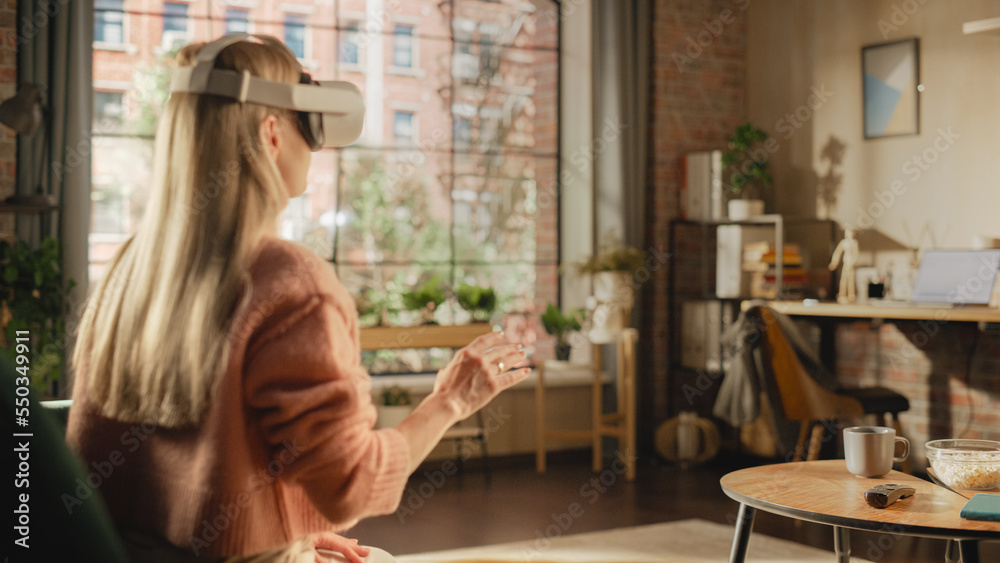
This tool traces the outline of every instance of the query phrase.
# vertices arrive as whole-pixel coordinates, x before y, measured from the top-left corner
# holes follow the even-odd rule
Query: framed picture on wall
[[[866,46],[862,48],[863,94],[863,126],[865,139],[919,134],[919,42],[916,37],[892,42]]]

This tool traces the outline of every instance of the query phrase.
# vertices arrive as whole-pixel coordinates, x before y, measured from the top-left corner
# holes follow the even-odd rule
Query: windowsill
[[[396,375],[372,376],[372,391],[376,392],[384,388],[396,385],[405,387],[413,394],[420,396],[424,395],[432,391],[437,374],[404,375]],[[593,384],[593,375],[590,366],[574,367],[569,369],[559,370],[548,369],[545,378],[545,389],[567,387],[586,387]],[[537,372],[533,370],[525,380],[516,385],[511,389],[526,390],[534,389],[537,381]],[[613,376],[609,373],[602,373],[602,381],[607,383],[613,382]]]
[[[340,62],[340,71],[347,72],[364,73],[364,68],[361,64],[357,63],[344,62]]]
[[[420,68],[403,67],[393,66],[389,65],[386,69],[386,73],[389,74],[409,76],[420,78],[424,78],[426,74],[424,70]]]
[[[109,43],[97,41],[93,41],[93,50],[99,50],[117,52],[123,52],[129,55],[134,55],[138,53],[139,47],[133,44],[117,43]]]

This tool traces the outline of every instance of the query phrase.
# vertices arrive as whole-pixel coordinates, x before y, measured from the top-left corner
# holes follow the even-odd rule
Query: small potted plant
[[[768,169],[768,159],[770,152],[769,135],[750,123],[744,123],[736,129],[729,139],[727,151],[722,154],[722,166],[729,171],[728,190],[731,196],[728,204],[728,214],[730,219],[741,220],[764,212],[763,190],[773,182]]]
[[[565,316],[557,305],[550,303],[541,318],[544,328],[548,333],[556,338],[556,356],[558,361],[568,361],[571,353],[571,346],[568,341],[570,333],[581,331],[584,314],[583,309],[571,308]]]
[[[473,285],[462,283],[458,288],[455,293],[458,302],[460,306],[471,314],[474,322],[488,322],[496,308],[497,302],[497,298],[493,288],[484,288],[477,285]]]
[[[379,398],[377,402],[376,408],[378,416],[376,424],[377,428],[389,428],[394,427],[409,415],[412,410],[412,399],[408,389],[398,385],[393,385],[383,388],[379,393]]]
[[[576,263],[576,268],[579,273],[592,276],[594,285],[594,298],[600,303],[615,303],[631,309],[634,299],[634,291],[630,280],[638,270],[645,266],[646,256],[642,251],[634,247],[623,244],[617,236],[607,235],[598,253],[582,261]]]
[[[441,284],[441,277],[438,275],[417,287],[409,291],[405,292],[402,296],[404,306],[407,310],[420,312],[421,318],[421,324],[426,325],[437,324],[434,318],[435,312],[446,299],[445,291]]]

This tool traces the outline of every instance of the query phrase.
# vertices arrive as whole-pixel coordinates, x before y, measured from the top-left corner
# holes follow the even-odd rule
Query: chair
[[[791,322],[780,322],[776,310],[758,305],[748,310],[746,314],[754,316],[762,330],[761,360],[768,396],[777,413],[782,414],[786,420],[800,422],[794,460],[800,461],[808,440],[807,460],[818,459],[824,430],[823,421],[867,415],[884,416],[885,424],[895,428],[897,435],[901,435],[898,414],[909,409],[908,398],[885,387],[850,388],[838,387],[831,389],[818,383],[816,375],[807,370],[785,332],[795,325]],[[903,470],[908,473],[909,464],[904,461]],[[817,361],[816,371],[824,369]]]
[[[79,493],[93,468],[85,468],[64,443],[65,420],[63,416],[69,401],[57,403],[61,411],[54,413],[40,404],[32,392],[25,395],[15,383],[18,375],[7,361],[0,361],[0,392],[13,420],[15,413],[15,398],[28,398],[27,411],[28,426],[16,427],[14,436],[15,448],[23,444],[27,447],[24,471],[27,475],[25,482],[29,487],[17,490],[28,495],[29,513],[24,517],[28,519],[30,550],[24,551],[31,560],[50,561],[69,559],[76,561],[124,562],[129,560],[126,550],[102,502],[99,489],[91,489],[87,495]],[[15,539],[21,536],[15,532]]]

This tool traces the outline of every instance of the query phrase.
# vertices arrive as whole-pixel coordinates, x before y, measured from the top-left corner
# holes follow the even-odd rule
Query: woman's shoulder
[[[250,269],[254,295],[258,298],[272,299],[276,296],[282,296],[286,299],[294,301],[296,297],[309,298],[320,296],[331,297],[338,302],[351,299],[337,278],[332,265],[310,249],[298,243],[274,237],[265,237],[260,243]]]

